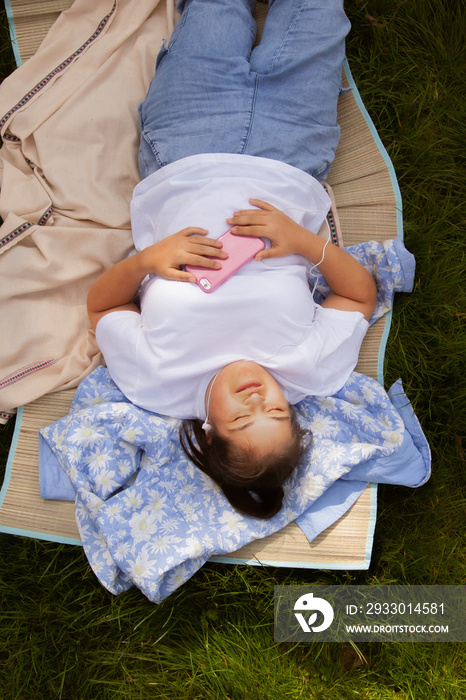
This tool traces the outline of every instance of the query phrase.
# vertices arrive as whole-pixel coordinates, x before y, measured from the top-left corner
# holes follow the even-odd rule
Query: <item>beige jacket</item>
[[[70,9],[60,15],[36,54],[10,76],[0,87],[0,131],[4,144],[0,152],[1,183],[0,215],[4,221],[0,234],[0,413],[8,414],[12,409],[47,393],[76,385],[102,361],[86,313],[86,295],[94,279],[106,268],[128,254],[132,247],[129,207],[133,189],[139,179],[137,160],[138,143],[138,104],[143,100],[154,71],[156,56],[164,38],[168,38],[174,22],[173,0],[76,0]]]

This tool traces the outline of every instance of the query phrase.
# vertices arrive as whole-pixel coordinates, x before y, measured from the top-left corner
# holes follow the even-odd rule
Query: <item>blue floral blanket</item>
[[[105,367],[99,367],[79,385],[69,415],[40,431],[41,496],[51,498],[75,497],[78,530],[89,562],[102,584],[115,595],[136,584],[150,600],[158,603],[189,578],[213,555],[230,553],[257,538],[263,538],[295,520],[310,542],[349,508],[370,481],[416,487],[424,483],[430,476],[430,451],[426,440],[399,381],[387,393],[375,380],[355,372],[343,388],[331,398],[308,397],[297,405],[299,420],[313,431],[314,443],[291,478],[285,484],[284,507],[269,521],[243,516],[233,509],[218,487],[186,458],[179,444],[177,420],[150,413],[130,403],[112,381]],[[349,249],[375,274],[380,294],[374,320],[391,307],[393,291],[411,291],[415,263],[398,238],[383,245],[371,242]],[[319,279],[318,290],[325,296],[325,282]]]

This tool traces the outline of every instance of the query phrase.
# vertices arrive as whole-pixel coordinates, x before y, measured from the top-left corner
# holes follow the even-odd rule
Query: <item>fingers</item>
[[[209,256],[224,259],[228,258],[228,254],[222,250],[222,242],[212,238],[199,237],[204,236],[209,232],[207,230],[193,227],[189,227],[179,232],[179,236],[187,239],[186,243],[183,245],[184,249],[188,252],[196,253],[203,256]]]
[[[265,249],[257,254],[254,259],[258,261],[275,258],[282,257],[285,255],[279,248],[268,248],[270,249]]]
[[[196,282],[196,279],[191,272],[174,267],[172,267],[165,271],[163,275],[166,279],[187,282]],[[217,269],[221,268],[221,264],[201,257],[192,256],[192,259],[187,264],[198,267],[213,269]]]
[[[226,219],[227,223],[232,225],[232,233],[243,235],[264,236],[264,228],[270,229],[277,225],[276,217],[280,212],[274,207],[266,202],[256,199],[250,199],[250,203],[261,208],[247,210],[235,211],[233,217]],[[239,227],[244,227],[242,231]]]
[[[257,209],[250,209],[238,211],[234,211],[234,216],[245,214],[249,214],[253,213],[261,215],[267,214],[267,212],[279,212],[281,211],[269,203],[259,199],[250,198],[249,201]]]
[[[223,245],[221,241],[220,242],[215,239],[206,238],[206,239],[193,236],[187,242],[187,249],[196,248],[203,251],[203,254],[209,254],[221,257],[223,253],[222,249]]]
[[[221,245],[211,245],[208,240],[203,240],[197,241],[194,237],[185,248],[185,253],[210,258],[224,259],[228,258],[228,253],[222,250]]]
[[[246,210],[234,212],[233,217],[226,219],[227,223],[237,225],[247,225],[257,223],[265,223],[269,218],[269,213],[267,212],[255,209],[256,210]]]
[[[206,257],[203,255],[187,254],[184,259],[183,264],[212,269],[221,269],[222,265],[219,261],[213,258]]]
[[[256,206],[266,211],[279,211],[274,206],[262,200],[258,199],[250,198],[249,201],[253,206]]]
[[[196,227],[188,227],[178,232],[178,235],[183,237],[195,235],[196,234],[204,236],[208,234],[208,230],[202,228]]]
[[[267,237],[267,233],[264,230],[264,226],[255,226],[248,225],[244,226],[235,226],[230,229],[234,235],[256,237]]]
[[[170,274],[166,276],[166,279],[177,281],[190,282],[195,282],[196,278],[190,273],[185,271],[173,269]]]
[[[256,236],[262,236],[266,235],[265,229],[269,229],[270,227],[269,222],[263,216],[264,212],[258,212],[257,210],[253,211],[236,213],[233,218],[227,219],[227,223],[231,225],[230,231],[234,234]]]

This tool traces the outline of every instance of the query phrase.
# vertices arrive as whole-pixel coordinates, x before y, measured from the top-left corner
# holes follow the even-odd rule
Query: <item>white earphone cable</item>
[[[322,253],[322,256],[319,262],[314,264],[313,265],[309,272],[309,276],[317,268],[321,265],[325,258],[326,249],[331,240],[331,231],[327,216],[327,213],[322,210],[312,210],[295,207],[287,207],[281,211],[286,211],[292,209],[297,211],[301,211],[307,213],[319,213],[324,215],[324,220],[326,224],[328,232],[328,236],[325,243]],[[314,295],[318,280],[317,277],[312,290],[312,295]]]

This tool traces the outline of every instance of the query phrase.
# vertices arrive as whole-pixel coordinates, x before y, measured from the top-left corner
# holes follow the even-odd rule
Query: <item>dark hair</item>
[[[290,405],[291,427],[291,440],[284,450],[261,457],[254,455],[253,448],[240,449],[216,433],[214,425],[209,433],[210,444],[199,420],[185,420],[180,427],[180,442],[185,453],[194,464],[218,484],[233,507],[246,515],[267,519],[272,517],[281,509],[284,493],[282,484],[293,472],[311,442],[312,437],[311,432],[302,429]]]

